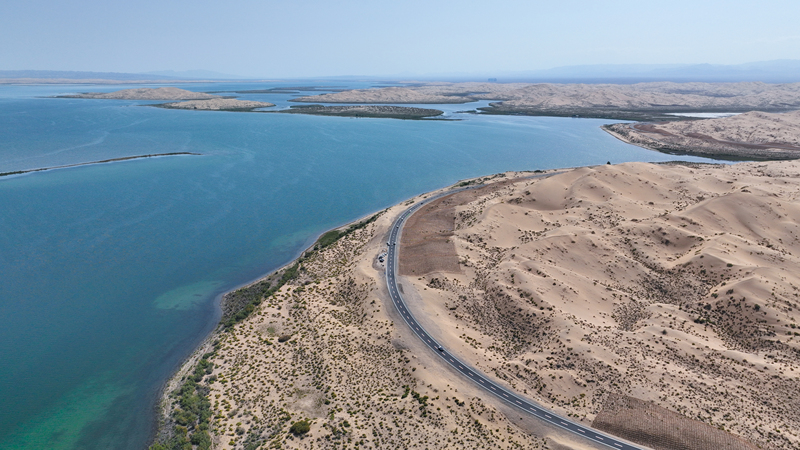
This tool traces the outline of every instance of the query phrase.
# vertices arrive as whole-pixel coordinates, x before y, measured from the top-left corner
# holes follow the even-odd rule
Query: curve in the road
[[[397,310],[405,322],[418,338],[443,360],[457,371],[491,394],[511,405],[544,421],[566,430],[576,435],[602,445],[621,450],[643,450],[627,442],[582,425],[548,411],[537,404],[496,383],[474,368],[461,361],[431,337],[428,333],[417,321],[407,307],[397,285],[398,244],[403,226],[406,220],[423,205],[440,198],[469,188],[462,188],[430,197],[404,211],[395,221],[392,225],[387,244],[388,250],[386,273],[386,281],[390,296]]]

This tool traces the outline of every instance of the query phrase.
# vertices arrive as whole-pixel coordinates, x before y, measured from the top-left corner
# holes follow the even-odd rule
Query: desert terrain
[[[655,448],[753,448],[746,440],[765,448],[788,449],[799,446],[800,368],[800,278],[797,274],[800,250],[800,162],[773,162],[715,166],[656,165],[639,163],[576,169],[547,179],[501,184],[427,206],[409,220],[401,253],[401,272],[420,295],[420,317],[435,318],[433,337],[466,360],[562,414]],[[682,437],[685,447],[675,447],[676,436],[665,435],[663,430],[635,430],[635,419],[656,410],[664,420],[679,421],[675,414],[710,426],[681,425],[695,430]],[[632,414],[616,411],[621,400],[641,410]],[[711,429],[732,432],[727,437],[714,434]]]
[[[669,112],[742,112],[756,110],[772,112],[800,109],[800,83],[786,84],[769,84],[754,82],[730,83],[685,83],[659,82],[624,85],[620,84],[584,84],[472,83],[429,83],[404,86],[356,90],[301,97],[294,100],[299,102],[330,103],[464,103],[479,100],[492,100],[490,107],[481,109],[484,113],[595,117],[638,120],[676,120],[676,116],[668,116]]]
[[[655,448],[791,449],[799,446],[800,368],[800,280],[796,272],[800,250],[800,162],[773,162],[724,165],[656,165],[640,163],[574,169],[539,180],[512,173],[461,183],[487,186],[431,202],[408,220],[400,251],[401,285],[410,308],[428,332],[452,352],[490,376],[558,413]],[[325,235],[294,264],[227,296],[224,325],[175,379],[164,411],[174,424],[173,439],[183,437],[221,449],[294,448],[585,448],[585,443],[528,419],[443,366],[405,327],[386,295],[382,262],[386,234],[393,218],[419,198],[398,205],[344,231]]]
[[[669,152],[682,153],[690,152],[695,155],[766,159],[800,159],[800,110],[784,113],[769,113],[754,111],[729,117],[712,119],[640,124],[615,124],[602,127],[608,132],[624,141],[652,149]]]
[[[154,105],[159,107],[171,109],[209,110],[220,111],[220,110],[231,111],[251,111],[254,109],[276,106],[274,104],[267,102],[250,101],[227,98],[221,98],[217,97],[211,99],[183,101],[179,102]]]
[[[500,449],[583,448],[558,431],[541,427],[496,401],[482,399],[481,391],[443,368],[402,322],[386,294],[383,267],[378,258],[385,250],[385,235],[393,218],[418,198],[384,211],[362,226],[332,241],[324,235],[299,261],[249,286],[229,294],[224,305],[226,326],[214,335],[183,368],[168,387],[164,411],[173,431],[164,431],[154,449],[173,448],[177,439],[196,443],[200,448],[233,449],[280,448],[287,449],[335,448],[396,449],[413,448]],[[236,314],[244,309],[251,312],[237,323]]]
[[[161,87],[159,88],[143,88],[127,89],[106,93],[89,92],[79,94],[58,96],[61,98],[75,98],[98,99],[137,100],[200,100],[220,98],[219,96],[200,92],[195,92],[173,87]]]

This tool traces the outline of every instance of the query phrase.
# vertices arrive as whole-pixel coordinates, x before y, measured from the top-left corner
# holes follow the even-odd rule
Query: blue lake
[[[674,157],[624,144],[599,129],[604,120],[533,117],[485,116],[457,112],[475,108],[476,104],[435,106],[455,120],[408,121],[271,114],[168,110],[141,106],[152,102],[45,98],[59,93],[118,90],[127,86],[0,86],[0,173],[145,154],[194,151],[202,156],[179,156],[144,159],[0,177],[0,400],[0,449],[143,449],[152,435],[159,388],[189,353],[217,325],[219,295],[289,262],[324,231],[421,193],[451,184],[460,179],[510,170],[527,170],[637,161],[666,161]],[[178,86],[197,91],[271,88],[280,83],[191,85]],[[245,94],[240,98],[270,101],[286,108],[291,94]],[[681,156],[682,160],[709,161]]]

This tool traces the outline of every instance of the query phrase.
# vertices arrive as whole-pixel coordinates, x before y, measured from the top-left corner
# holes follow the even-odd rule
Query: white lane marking
[[[560,421],[560,423],[566,426],[568,426],[568,424],[562,421]]]
[[[518,401],[520,400],[515,400],[518,404],[522,405],[522,402]]]
[[[618,446],[618,447],[622,448],[622,445],[620,444],[615,442],[614,445]]]
[[[581,429],[579,429],[577,430],[585,434],[585,431]]]

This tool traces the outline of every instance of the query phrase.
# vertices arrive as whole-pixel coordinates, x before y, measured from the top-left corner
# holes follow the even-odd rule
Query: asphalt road
[[[427,332],[417,321],[408,309],[397,285],[397,270],[398,258],[397,254],[402,228],[406,220],[417,210],[425,204],[442,197],[467,188],[447,192],[431,197],[413,206],[402,213],[393,224],[388,240],[388,250],[386,272],[386,278],[389,294],[396,308],[408,326],[433,352],[456,370],[471,380],[480,387],[509,404],[544,421],[559,427],[585,439],[616,449],[629,450],[641,450],[643,449],[589,427],[574,422],[566,418],[556,415],[533,402],[494,382],[476,369],[464,363],[454,356],[430,336]]]

